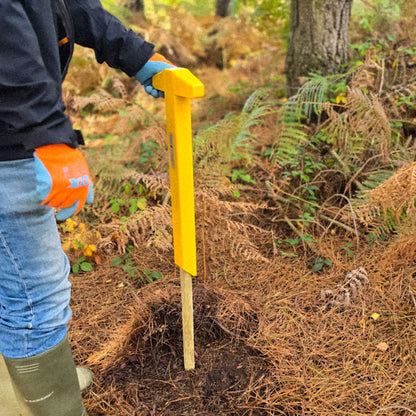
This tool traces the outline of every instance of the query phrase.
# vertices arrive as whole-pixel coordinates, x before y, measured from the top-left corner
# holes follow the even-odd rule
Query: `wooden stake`
[[[182,269],[180,269],[181,292],[182,302],[182,314],[183,336],[184,370],[190,370],[195,368],[194,347],[194,335],[193,312],[192,278],[191,275]]]

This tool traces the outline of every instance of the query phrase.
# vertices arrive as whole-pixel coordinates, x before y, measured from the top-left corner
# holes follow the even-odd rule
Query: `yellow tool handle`
[[[193,276],[197,275],[196,258],[195,227],[194,196],[192,138],[191,115],[191,98],[203,97],[204,93],[204,86],[189,70],[183,68],[167,69],[153,77],[153,87],[165,92],[166,120],[169,150],[172,212],[174,252],[175,264]]]

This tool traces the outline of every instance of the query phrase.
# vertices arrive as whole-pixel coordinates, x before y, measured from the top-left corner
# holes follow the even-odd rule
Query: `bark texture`
[[[229,12],[229,8],[230,0],[217,0],[216,3],[216,16],[223,17],[224,17],[228,16]]]
[[[144,12],[144,0],[124,0],[120,3],[122,4],[126,7],[130,9],[129,10],[137,12]]]
[[[342,65],[348,61],[348,28],[352,4],[352,0],[291,0],[290,34],[285,69],[287,80],[287,90],[288,96],[294,95],[302,83],[302,79],[310,74],[319,72],[326,75],[342,72]]]

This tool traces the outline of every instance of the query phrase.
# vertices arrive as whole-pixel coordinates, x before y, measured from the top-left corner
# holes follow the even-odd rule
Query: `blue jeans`
[[[62,249],[53,209],[40,205],[35,193],[36,185],[34,163],[34,159],[22,159],[24,160],[0,161],[0,351],[6,358],[25,358],[45,352],[59,343],[67,333],[67,325],[71,315],[69,305],[71,285],[68,279],[70,268],[68,259]]]

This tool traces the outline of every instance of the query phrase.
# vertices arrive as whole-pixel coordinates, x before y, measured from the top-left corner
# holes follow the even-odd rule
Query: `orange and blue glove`
[[[177,67],[161,55],[159,53],[155,53],[141,69],[136,73],[135,78],[145,87],[145,91],[149,94],[156,98],[160,97],[164,97],[164,93],[161,91],[154,88],[152,84],[152,80],[153,76],[165,69],[171,68],[175,68]]]
[[[79,212],[85,204],[93,202],[93,187],[91,178],[87,163],[79,149],[75,149],[63,144],[53,144],[37,148],[34,153],[36,181],[36,190],[42,204],[52,207],[58,210],[57,215],[57,220],[64,220]]]

